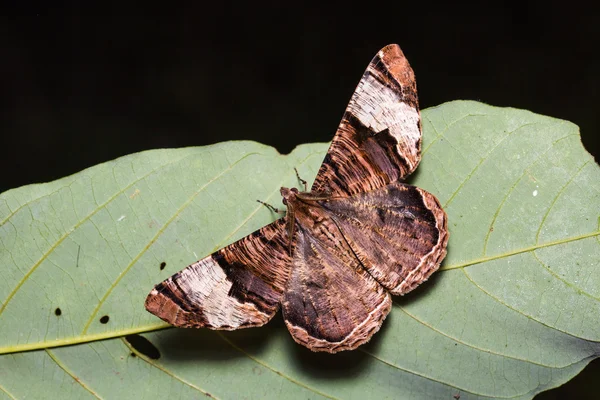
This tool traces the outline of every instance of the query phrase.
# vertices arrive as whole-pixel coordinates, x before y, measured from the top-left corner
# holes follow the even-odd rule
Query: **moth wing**
[[[295,341],[314,351],[323,351],[333,353],[344,350],[351,350],[368,341],[378,330],[391,308],[391,298],[388,292],[366,272],[343,239],[337,227],[329,220],[309,229],[299,224],[297,226],[295,251],[292,261],[292,268],[282,304],[283,316],[287,327]]]
[[[350,195],[372,190],[406,177],[416,168],[420,160],[421,140],[421,122],[414,73],[407,60],[399,47],[394,44],[385,47],[377,53],[365,71],[351,99],[321,167],[312,188],[312,192],[328,192],[334,195]]]
[[[146,299],[145,305],[147,310],[170,324],[180,327],[204,327],[215,329],[231,330],[240,328],[260,326],[269,321],[278,310],[289,273],[290,257],[288,253],[284,219],[280,219],[268,225],[232,244],[194,263],[154,287]]]
[[[364,267],[381,285],[395,295],[401,295],[411,291],[438,269],[441,262],[445,256],[448,238],[447,223],[447,216],[436,198],[425,190],[406,184],[396,182],[379,189],[346,198],[340,198],[319,202],[340,229],[345,239]]]

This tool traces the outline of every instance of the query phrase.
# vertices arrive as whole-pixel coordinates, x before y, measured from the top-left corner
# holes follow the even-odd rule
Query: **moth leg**
[[[281,214],[285,214],[285,212],[284,210],[280,210],[272,205],[267,203],[260,200],[255,200],[260,203],[266,207],[270,210],[276,213]]]
[[[308,192],[307,185],[307,181],[301,178],[297,169],[298,168],[294,168],[298,181],[304,185],[304,192]]]

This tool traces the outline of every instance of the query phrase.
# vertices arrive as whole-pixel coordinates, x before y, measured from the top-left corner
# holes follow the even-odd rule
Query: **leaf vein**
[[[593,295],[585,291],[581,288],[566,280],[557,274],[542,261],[540,259],[534,251],[532,251],[532,254],[542,267],[546,269],[554,278],[562,282],[567,286],[573,289],[577,292],[579,292],[592,299],[600,302],[600,298]],[[563,310],[558,310],[561,311]]]
[[[145,175],[133,181],[106,200],[106,202],[96,208],[80,221],[75,224],[58,239],[40,258],[29,270],[18,283],[5,300],[0,307],[0,316],[14,296],[31,275],[57,246],[61,243],[73,232],[79,227],[116,198],[137,183],[151,175],[157,171],[179,161],[192,156],[193,155],[188,155],[177,160],[171,161],[156,168],[149,172]],[[40,196],[36,201],[42,198],[47,197],[55,193],[64,188],[64,186],[45,196]],[[29,202],[21,206],[19,209],[31,203]],[[33,213],[31,216],[32,220],[35,220]]]
[[[505,136],[500,140],[483,156],[481,158],[477,165],[471,170],[467,176],[459,185],[453,192],[450,197],[443,206],[443,208],[447,208],[447,207],[453,200],[460,191],[477,171],[485,161],[489,160],[490,155],[507,139],[516,131],[523,128],[527,126],[534,125],[534,123],[529,123],[521,126],[513,131],[509,132],[505,132]]]
[[[477,288],[484,293],[494,300],[511,310],[527,318],[535,321],[545,326],[550,329],[552,329],[573,337],[577,337],[571,333],[550,325],[538,319],[531,315],[529,315],[522,311],[514,307],[503,301],[486,290],[475,282],[465,269],[462,269],[462,271],[470,282]],[[589,339],[581,337],[579,337],[581,339],[593,341],[593,339]]]
[[[478,258],[458,264],[452,265],[443,265],[440,269],[440,271],[446,271],[454,269],[463,269],[470,266],[479,264],[519,254],[533,251],[539,249],[581,240],[600,235],[600,231],[596,231],[576,236],[535,245],[510,251],[496,255]]]
[[[49,349],[45,349],[45,351],[48,355],[57,365],[60,368],[82,387],[96,398],[98,399],[102,399],[91,387],[79,379],[73,372],[69,370],[67,366],[58,359]]]
[[[243,220],[229,235],[222,240],[213,248],[213,252],[223,247],[224,243],[225,243],[234,235],[260,210],[264,208],[264,205],[260,205],[250,213],[248,217]],[[268,195],[265,201],[268,202],[275,194],[279,192],[279,187],[287,180],[291,173],[288,173],[280,182],[272,193]],[[313,153],[298,162],[298,166],[303,165],[308,159],[320,153]]]
[[[112,292],[116,286],[132,267],[159,237],[164,231],[199,194],[205,190],[210,185],[227,173],[232,171],[236,165],[248,157],[259,154],[255,152],[245,154],[245,155],[215,176],[209,181],[203,185],[192,194],[161,227],[154,236],[130,262],[118,276],[105,293],[100,299],[100,300],[85,324],[81,335],[85,335],[93,320],[108,297]]]
[[[445,132],[447,132],[450,127],[467,118],[475,116],[481,116],[485,117],[488,114],[467,114],[451,122],[446,124],[445,128],[440,132],[435,127],[430,117],[425,117],[430,123],[437,135],[427,147],[421,152],[421,156],[423,156],[435,142],[443,137]]]
[[[525,177],[531,167],[537,163],[541,158],[547,154],[547,152],[553,149],[555,144],[566,138],[577,135],[570,134],[560,138],[552,143],[549,147],[536,157],[528,166],[524,168],[522,175],[518,178],[508,191],[496,210],[494,214],[485,238],[484,243],[482,256],[486,256],[488,242],[491,235],[493,226],[498,216],[506,201],[523,177]]]
[[[552,209],[560,197],[571,183],[579,174],[583,169],[591,160],[587,160],[586,162],[581,165],[581,166],[571,177],[565,184],[558,192],[551,203],[543,217],[537,232],[536,235],[536,243],[538,243],[540,234],[543,226]]]
[[[382,363],[391,367],[410,374],[435,382],[459,390],[459,391],[469,393],[478,396],[489,398],[498,398],[509,399],[519,397],[524,394],[518,394],[514,396],[506,397],[501,397],[494,395],[488,395],[459,387],[455,385],[436,378],[431,377],[422,373],[417,372],[409,369],[398,366],[398,365],[383,359],[373,354],[364,349],[360,348],[358,350],[372,357],[376,360]]]
[[[139,352],[124,339],[124,337],[121,337],[122,342],[124,343],[126,347],[138,357],[150,365],[158,369],[164,373],[170,376],[176,380],[201,393],[207,397],[210,397],[218,399],[219,398],[188,381],[182,378],[159,364],[153,360],[147,357],[143,354]]]
[[[220,331],[216,331],[217,335],[219,336],[227,343],[236,350],[240,352],[258,364],[268,369],[274,373],[286,379],[292,383],[303,388],[323,397],[336,400],[336,398],[332,396],[319,391],[316,389],[304,384],[301,382],[268,365],[268,364],[251,355],[225,337]]]
[[[396,306],[407,315],[419,323],[433,331],[451,340],[461,344],[472,349],[490,354],[496,356],[511,359],[518,361],[527,363],[546,368],[561,368],[566,366],[554,366],[548,365],[530,360],[496,352],[495,351],[482,348],[476,346],[465,342],[450,335],[435,328],[431,325],[421,320],[409,312],[403,307],[399,304],[394,302],[395,307]]]
[[[43,342],[30,343],[27,339],[24,344],[12,345],[0,347],[0,355],[5,354],[36,350],[73,345],[103,340],[128,335],[160,330],[173,327],[171,325],[164,323],[159,323],[139,327],[117,330],[119,331],[108,331],[95,334],[89,334],[85,337],[77,336],[60,339],[51,340]]]
[[[16,400],[16,397],[15,397],[5,388],[1,385],[0,386],[0,391],[1,391],[11,398],[11,399]]]

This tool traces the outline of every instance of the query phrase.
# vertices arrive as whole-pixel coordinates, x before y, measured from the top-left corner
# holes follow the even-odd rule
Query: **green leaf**
[[[576,125],[528,112],[460,101],[423,111],[424,133],[423,160],[411,182],[436,194],[448,212],[450,229],[449,252],[441,270],[413,294],[398,299],[381,332],[359,350],[335,355],[314,354],[292,342],[278,315],[267,327],[226,333],[203,330],[159,329],[167,326],[144,310],[143,301],[152,286],[190,263],[272,221],[275,216],[255,199],[279,204],[279,186],[298,186],[293,167],[304,177],[314,177],[326,152],[327,144],[302,145],[285,157],[269,147],[252,142],[229,142],[207,147],[142,152],[105,163],[58,181],[15,189],[0,195],[0,263],[4,275],[0,283],[0,353],[12,353],[0,356],[0,398],[196,398],[206,393],[218,398],[453,398],[532,398],[536,393],[565,383],[600,354],[600,168],[582,147]],[[160,359],[151,359],[121,336],[141,333],[160,351]]]

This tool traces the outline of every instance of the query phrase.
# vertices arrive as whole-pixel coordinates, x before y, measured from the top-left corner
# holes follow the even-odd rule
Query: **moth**
[[[392,44],[381,49],[368,66],[352,97],[310,191],[282,187],[280,191],[287,209],[286,216],[191,265],[155,286],[146,299],[145,308],[173,326],[230,330],[260,326],[268,322],[281,307],[286,326],[295,341],[313,351],[337,352],[354,349],[368,341],[379,329],[392,306],[391,295],[403,295],[414,289],[436,271],[445,256],[448,238],[447,217],[438,200],[425,190],[403,183],[403,179],[415,170],[420,160],[421,140],[421,123],[414,73],[400,48]]]

